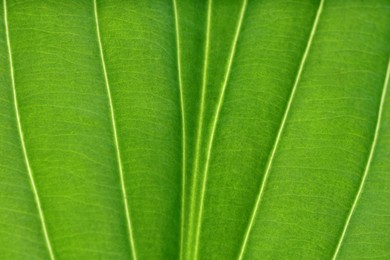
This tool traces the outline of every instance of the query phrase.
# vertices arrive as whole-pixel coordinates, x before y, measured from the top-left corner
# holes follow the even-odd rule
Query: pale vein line
[[[249,224],[246,231],[239,255],[238,259],[242,259],[244,255],[245,251],[251,231],[253,227],[259,206],[261,202],[269,175],[274,158],[286,123],[295,94],[298,85],[304,68],[305,63],[307,59],[318,24],[323,9],[324,1],[326,0],[321,0],[316,15],[310,34],[306,47],[305,51],[301,60],[299,68],[288,102],[285,112],[283,116],[281,124],[278,131],[277,135],[269,160],[268,160],[265,172],[259,192],[256,201],[254,209],[251,216]]]
[[[247,0],[244,0],[240,11],[239,20],[236,29],[232,47],[229,58],[226,71],[221,90],[213,123],[209,142],[206,156],[205,169],[201,190],[200,209],[198,214],[198,218],[196,231],[195,248],[195,255],[194,259],[197,259],[198,248],[199,244],[200,230],[201,230],[204,201],[207,180],[209,165],[213,143],[216,130],[220,114],[223,104],[224,97],[231,70],[236,50],[238,40],[242,26],[247,5]]]
[[[180,39],[179,30],[179,22],[177,6],[176,0],[173,0],[173,4],[174,10],[176,35],[177,55],[178,77],[179,82],[180,100],[181,109],[182,131],[182,183],[181,206],[181,212],[180,241],[179,256],[181,260],[182,258],[183,248],[184,226],[185,199],[186,171],[186,144],[185,137],[186,139],[185,122],[184,100],[183,93],[182,79],[181,64]]]
[[[378,111],[378,115],[376,125],[375,131],[370,151],[369,155],[365,169],[359,188],[352,206],[346,221],[336,249],[332,259],[335,260],[337,257],[343,241],[347,230],[360,198],[364,187],[365,183],[372,161],[375,151],[379,134],[381,123],[387,88],[389,84],[390,72],[390,58],[389,60],[385,80],[381,96],[381,99]]]
[[[51,259],[54,260],[55,258],[52,247],[49,237],[42,208],[38,192],[35,183],[32,169],[29,161],[23,133],[22,128],[19,112],[19,108],[17,98],[17,94],[15,84],[14,72],[12,55],[8,24],[7,9],[7,5],[6,0],[4,0],[3,4],[4,12],[4,19],[6,38],[9,59],[11,80],[13,92],[13,96],[14,106],[17,122],[18,131],[21,143],[24,158],[31,186],[34,194],[34,198],[36,203],[40,218],[41,224],[47,247]]]
[[[119,172],[120,177],[120,181],[122,194],[126,217],[127,224],[129,235],[129,241],[133,259],[137,259],[135,247],[131,222],[126,190],[123,170],[118,138],[117,133],[114,111],[110,88],[107,73],[104,56],[102,44],[101,40],[99,23],[98,16],[97,5],[96,0],[94,0],[94,11],[96,27],[98,41],[103,72],[104,73],[104,77],[109,103],[111,116],[111,120],[113,131],[116,152]]]
[[[189,229],[188,227],[189,233],[188,235],[190,239],[187,245],[187,249],[190,253],[190,249],[192,237],[192,231],[194,219],[195,202],[196,198],[195,194],[196,188],[196,181],[198,173],[200,152],[202,133],[204,113],[205,94],[206,90],[208,61],[210,31],[211,17],[211,12],[212,0],[208,0],[208,4],[206,32],[205,50],[204,59],[203,69],[202,86],[201,94],[200,111],[198,121],[198,126],[196,137],[197,141],[196,142],[195,154],[193,176],[193,180],[191,190],[191,196],[189,218]]]

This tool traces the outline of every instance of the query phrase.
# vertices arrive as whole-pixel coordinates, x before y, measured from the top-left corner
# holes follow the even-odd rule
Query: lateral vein
[[[264,176],[261,185],[251,217],[247,228],[244,237],[242,245],[240,250],[238,259],[242,260],[246,249],[249,237],[254,224],[255,220],[264,192],[271,169],[276,152],[285,126],[296,91],[300,81],[301,77],[312,43],[315,34],[318,26],[319,21],[323,8],[325,0],[321,0],[316,15],[304,53],[301,60],[300,64],[288,102],[280,125],[273,147],[269,158],[267,164]]]
[[[187,243],[187,251],[191,254],[190,248],[192,240],[192,233],[194,218],[195,211],[196,191],[196,180],[198,175],[199,167],[200,148],[201,144],[204,113],[205,94],[206,90],[207,80],[207,74],[209,50],[210,27],[211,21],[211,14],[212,0],[208,0],[207,13],[206,35],[205,46],[202,81],[201,96],[200,109],[198,119],[196,138],[195,153],[193,175],[191,189],[190,199],[189,220],[188,236],[189,240]]]
[[[4,19],[6,39],[9,59],[10,71],[11,80],[13,95],[14,106],[17,124],[18,132],[21,144],[23,154],[31,186],[38,211],[45,240],[48,251],[51,259],[54,260],[55,258],[47,229],[44,215],[41,204],[40,199],[37,188],[35,182],[32,169],[29,160],[24,138],[20,116],[16,90],[12,55],[10,39],[9,34],[7,10],[7,5],[6,0],[4,0],[3,4],[4,12]]]
[[[219,97],[216,111],[213,122],[212,127],[210,138],[207,149],[205,168],[202,184],[201,190],[200,205],[200,209],[198,215],[196,232],[195,247],[195,255],[194,259],[197,259],[198,248],[199,244],[200,230],[201,230],[203,210],[205,193],[208,173],[209,165],[213,143],[216,130],[218,122],[221,109],[222,109],[224,97],[232,66],[236,50],[238,40],[242,26],[247,5],[247,0],[243,0],[242,8],[241,9],[238,22],[233,41],[232,49],[231,49],[228,62],[227,67],[222,85],[221,92]]]
[[[177,5],[176,0],[173,0],[174,13],[175,21],[175,27],[177,51],[177,57],[178,75],[180,98],[181,117],[182,125],[182,182],[181,206],[181,212],[180,241],[179,256],[182,260],[183,247],[184,231],[184,223],[185,201],[185,197],[186,175],[186,131],[185,118],[183,89],[182,82],[181,61],[180,42],[179,25],[179,21]]]
[[[390,72],[390,58],[388,64],[388,65],[381,97],[380,103],[378,111],[378,115],[376,124],[375,131],[369,155],[365,169],[359,187],[347,218],[343,228],[343,230],[333,256],[332,259],[335,260],[338,255],[346,234],[348,228],[353,215],[355,211],[363,190],[370,168],[375,151],[378,139],[381,123],[383,111],[387,89],[388,84],[389,86]]]
[[[109,102],[110,111],[112,127],[117,159],[120,178],[120,182],[125,212],[129,236],[129,241],[133,259],[136,260],[137,258],[136,249],[135,249],[133,233],[130,215],[130,211],[127,196],[122,163],[117,132],[114,109],[112,100],[111,91],[108,78],[104,56],[102,44],[101,40],[99,23],[97,6],[97,2],[98,1],[94,0],[94,12],[98,42],[104,78],[107,93]]]

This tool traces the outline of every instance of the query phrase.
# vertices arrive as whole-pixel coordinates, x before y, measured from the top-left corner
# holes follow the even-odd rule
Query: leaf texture
[[[302,1],[276,0],[250,0],[228,1],[217,0],[111,1],[34,1],[2,0],[0,12],[0,259],[361,259],[390,258],[390,90],[390,2],[386,0],[318,0]]]

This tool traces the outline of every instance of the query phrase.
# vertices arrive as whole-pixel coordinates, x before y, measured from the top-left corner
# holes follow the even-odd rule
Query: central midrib
[[[194,165],[192,173],[192,183],[189,196],[190,200],[188,219],[188,228],[186,240],[186,258],[192,259],[194,254],[192,246],[195,238],[194,235],[195,214],[197,202],[196,181],[198,177],[199,169],[200,156],[201,156],[200,152],[202,140],[203,133],[202,132],[203,127],[205,95],[206,90],[209,49],[211,13],[212,0],[208,0],[207,11],[206,33],[205,48],[203,68],[202,84],[201,93],[201,100],[199,108],[199,113],[197,129],[196,134],[196,139],[194,161]]]
[[[197,222],[196,228],[195,243],[195,259],[197,259],[198,253],[199,241],[202,223],[204,200],[206,190],[206,186],[210,161],[213,144],[217,126],[220,114],[223,104],[225,94],[230,75],[234,57],[236,52],[237,44],[245,14],[247,6],[247,0],[243,0],[243,3],[240,11],[239,20],[237,24],[234,37],[232,46],[230,52],[228,56],[228,61],[226,71],[223,80],[220,95],[218,99],[218,103],[212,122],[212,128],[210,136],[208,142],[206,154],[206,160],[204,168],[204,172],[201,189],[200,206]]]
[[[184,255],[189,259],[197,259],[198,257],[200,233],[201,228],[205,193],[206,189],[207,177],[211,154],[215,134],[219,118],[219,115],[222,108],[225,92],[228,82],[239,36],[241,29],[247,5],[247,0],[243,0],[237,25],[235,28],[233,41],[227,62],[226,68],[222,82],[217,104],[210,127],[211,127],[211,132],[207,138],[206,145],[205,163],[201,166],[201,146],[205,137],[203,133],[206,93],[209,51],[210,39],[212,4],[212,0],[209,0],[207,8],[206,38],[205,43],[205,48],[201,94],[201,100],[200,104],[196,139],[194,163],[190,200],[187,239],[187,251]],[[198,176],[201,181],[197,182]]]

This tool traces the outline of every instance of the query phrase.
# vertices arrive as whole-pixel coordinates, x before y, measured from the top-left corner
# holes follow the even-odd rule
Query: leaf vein
[[[334,260],[336,259],[338,255],[346,234],[348,228],[351,220],[363,191],[364,186],[367,178],[375,151],[378,139],[380,129],[381,125],[383,111],[387,89],[388,84],[389,86],[390,70],[390,58],[388,64],[388,65],[381,97],[375,129],[374,135],[366,165],[359,187],[345,223],[340,237],[336,248],[332,258]]]
[[[192,232],[194,219],[194,215],[196,199],[196,182],[198,174],[200,157],[200,153],[202,137],[202,133],[204,113],[205,93],[206,92],[207,74],[208,60],[211,21],[211,14],[212,0],[208,0],[207,11],[206,34],[205,47],[203,69],[202,81],[201,94],[201,99],[199,109],[199,113],[197,125],[196,138],[193,174],[192,179],[192,183],[190,193],[189,224],[188,233],[187,250],[190,254],[190,248],[192,240]]]
[[[180,42],[179,25],[179,21],[178,10],[176,0],[173,0],[173,4],[175,23],[176,44],[177,54],[177,65],[179,86],[180,98],[181,119],[182,129],[182,137],[181,135],[182,143],[182,178],[181,211],[180,238],[180,246],[179,251],[180,249],[179,256],[182,260],[183,247],[184,231],[184,223],[185,201],[185,197],[186,175],[185,177],[186,169],[186,133],[185,116],[183,86],[182,82],[181,61]]]
[[[19,136],[21,144],[23,155],[29,178],[34,197],[38,211],[45,240],[48,251],[51,259],[54,260],[55,258],[47,229],[44,215],[41,204],[40,199],[37,188],[35,182],[32,169],[29,160],[24,138],[20,116],[16,90],[14,73],[12,53],[10,40],[9,33],[8,22],[7,5],[6,0],[4,0],[3,4],[4,12],[4,19],[6,39],[7,46],[9,59],[10,71],[11,82],[13,94],[13,100],[18,131]]]
[[[94,0],[94,12],[96,27],[97,38],[99,47],[100,55],[104,77],[105,84],[109,103],[111,122],[112,127],[116,153],[119,173],[120,177],[120,182],[125,212],[128,231],[129,239],[130,246],[133,259],[136,260],[137,256],[135,247],[132,227],[130,215],[130,210],[127,198],[127,194],[125,184],[124,175],[119,144],[114,110],[111,93],[105,61],[100,32],[98,13],[97,2],[98,1]]]
[[[231,68],[233,63],[235,52],[236,52],[238,39],[241,31],[242,25],[244,18],[247,5],[247,0],[243,0],[242,7],[240,11],[239,21],[238,21],[233,42],[232,48],[230,52],[228,63],[224,78],[222,85],[221,92],[218,100],[217,109],[214,118],[212,126],[211,133],[207,149],[205,167],[204,174],[202,182],[200,200],[200,209],[198,215],[196,232],[195,245],[195,259],[197,259],[200,233],[201,228],[205,194],[208,172],[210,161],[211,154],[214,138],[220,114],[223,104],[223,102],[230,74],[231,74]]]
[[[241,248],[239,254],[238,259],[243,259],[243,258],[250,234],[254,224],[256,215],[260,205],[264,192],[270,172],[277,149],[285,126],[296,91],[304,68],[305,63],[307,59],[318,24],[323,9],[324,1],[326,0],[321,0],[313,24],[304,53],[301,60],[300,64],[289,99],[281,122],[271,153],[269,158],[267,164],[265,172],[258,195],[256,200],[254,208],[251,215],[249,223],[246,230]]]

